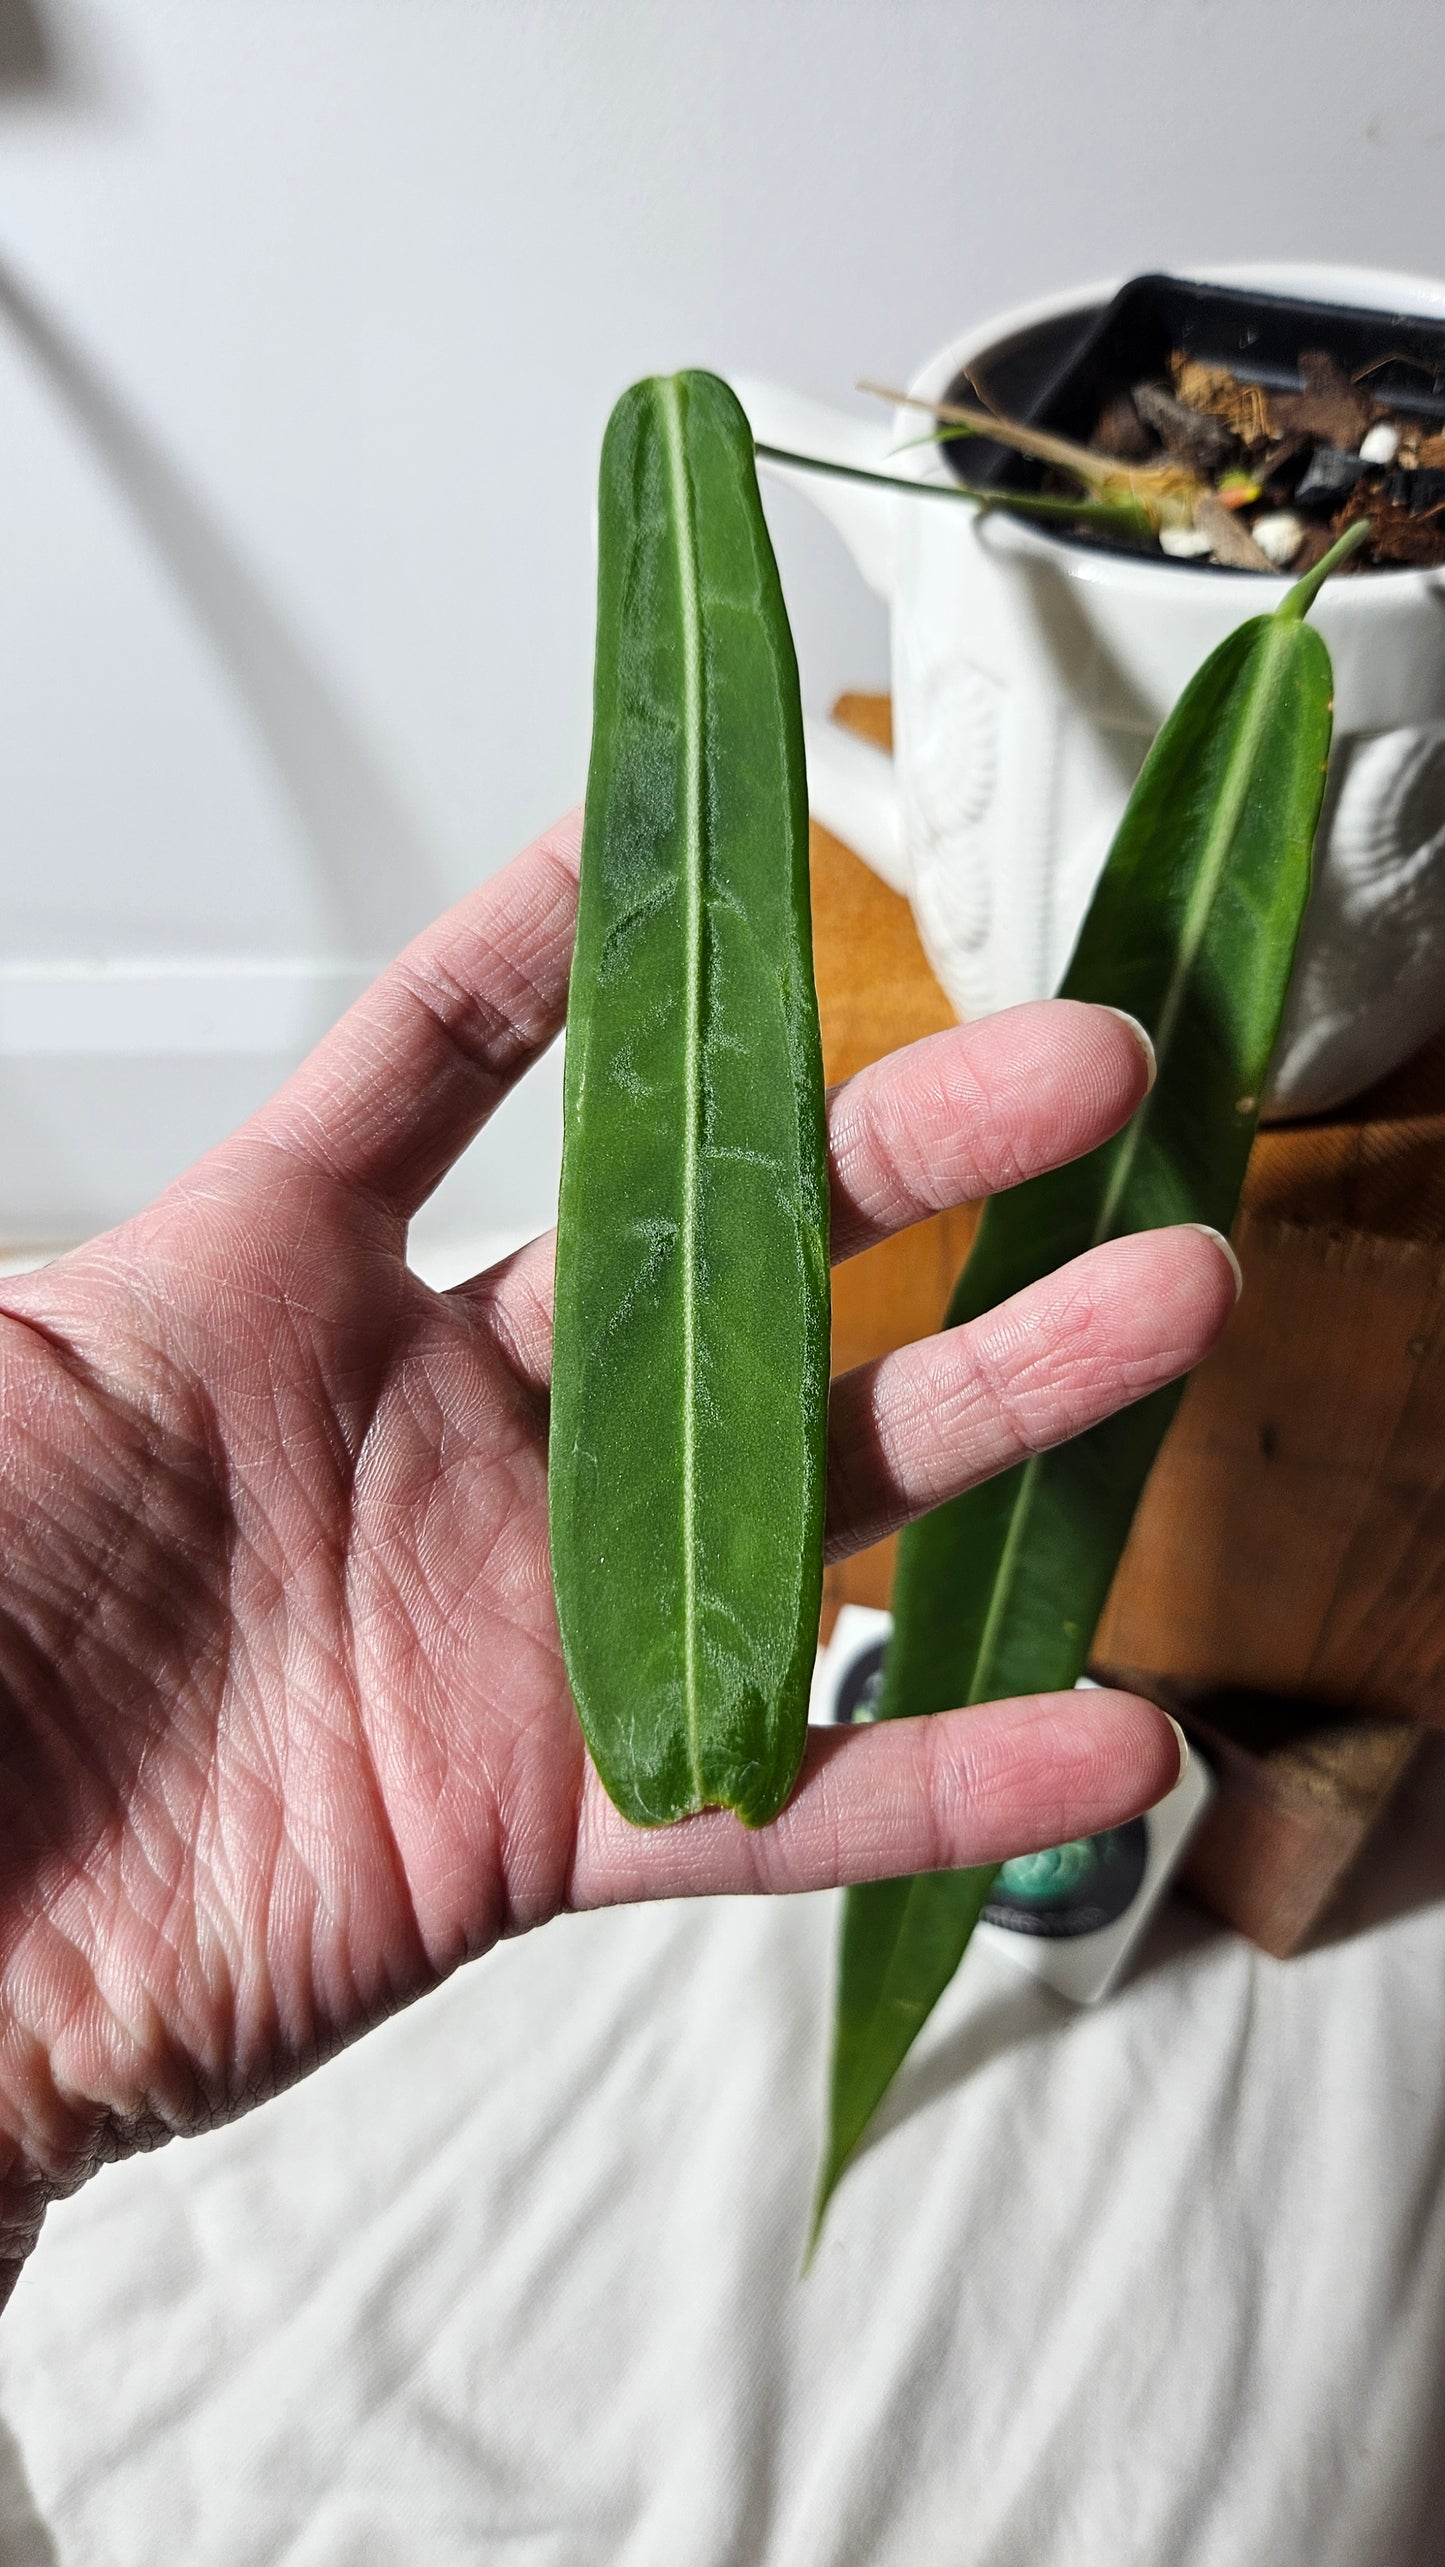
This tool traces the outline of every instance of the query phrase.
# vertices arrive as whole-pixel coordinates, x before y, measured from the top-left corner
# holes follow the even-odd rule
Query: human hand
[[[291,2079],[497,1939],[572,1907],[712,1891],[789,1890],[996,1859],[1118,1823],[1171,1788],[1178,1745],[1161,1712],[1117,1693],[1046,1697],[813,1739],[789,1808],[757,1834],[720,1812],[644,1833],[611,1809],[588,1763],[559,1657],[547,1552],[546,1446],[552,1242],[545,1239],[449,1294],[430,1291],[406,1267],[407,1220],[563,1019],[580,829],[568,821],[411,946],[259,1115],[123,1228],[0,1290],[0,2252],[13,2275],[49,2199],[105,2159],[226,2118]],[[1210,1238],[1185,1228],[1110,1243],[985,1318],[848,1375],[832,1394],[829,1551],[837,1557],[1180,1373],[1207,1352],[1235,1299],[1228,1261]],[[1108,1010],[1051,1002],[938,1035],[864,1072],[830,1099],[835,1257],[1097,1145],[1134,1111],[1148,1074],[1135,1034]]]

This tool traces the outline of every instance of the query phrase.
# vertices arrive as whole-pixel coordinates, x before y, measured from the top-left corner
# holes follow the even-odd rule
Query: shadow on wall
[[[12,2431],[0,2419],[0,2567],[59,2567],[59,2550],[38,2509],[27,2476],[20,2447]]]
[[[65,63],[54,38],[29,0],[0,0],[0,90],[11,92],[52,92],[65,85]]]
[[[444,904],[445,890],[434,862],[384,774],[267,596],[158,444],[99,370],[10,268],[0,261],[0,318],[22,344],[132,510],[214,650],[298,815],[333,918],[339,950],[362,958],[386,958]]]
[[[445,887],[416,827],[382,772],[269,600],[141,422],[22,281],[0,263],[0,311],[140,522],[237,692],[302,824],[304,837],[322,878],[340,950],[379,961],[388,956],[445,903]],[[65,103],[85,89],[77,68],[36,0],[0,0],[0,104]]]
[[[72,32],[60,30],[48,0],[0,0],[0,106],[69,111],[92,108],[101,102],[92,68],[72,39]]]

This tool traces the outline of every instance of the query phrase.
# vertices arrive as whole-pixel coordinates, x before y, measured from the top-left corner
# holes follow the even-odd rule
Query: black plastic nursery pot
[[[1087,443],[1107,405],[1139,384],[1164,377],[1175,351],[1274,394],[1301,389],[1300,354],[1319,350],[1332,357],[1344,375],[1367,386],[1374,399],[1433,434],[1445,429],[1445,319],[1197,282],[1160,273],[1133,278],[1107,303],[1054,317],[993,346],[952,381],[945,398],[994,408],[999,414]],[[972,438],[940,449],[957,479],[1002,489],[1036,491],[1046,483],[1045,467],[983,438]],[[1049,529],[1054,540],[1133,551],[1097,532],[1077,534]],[[1217,576],[1217,565],[1200,561],[1187,566]]]

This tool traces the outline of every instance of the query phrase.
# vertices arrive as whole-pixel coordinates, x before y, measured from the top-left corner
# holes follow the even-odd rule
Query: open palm
[[[1171,1786],[1178,1751],[1161,1715],[1125,1696],[1049,1698],[815,1741],[789,1810],[754,1836],[720,1813],[644,1834],[611,1811],[587,1762],[560,1661],[548,1562],[545,1473],[551,1250],[546,1240],[448,1295],[429,1290],[406,1267],[407,1220],[561,1020],[572,935],[578,828],[565,823],[408,950],[261,1115],[121,1229],[0,1293],[0,2251],[16,2265],[48,2198],[110,2156],[228,2116],[289,2079],[491,1942],[573,1905],[710,1890],[787,1889],[995,1857],[1117,1821]],[[916,1346],[834,1386],[831,1548],[845,1551],[1180,1372],[1206,1351],[1234,1300],[1226,1259],[1208,1237],[1182,1229],[1111,1244],[984,1321]],[[1137,1037],[1109,1011],[1051,1004],[936,1037],[855,1080],[831,1100],[836,1254],[1096,1144],[1134,1110],[1148,1075]]]

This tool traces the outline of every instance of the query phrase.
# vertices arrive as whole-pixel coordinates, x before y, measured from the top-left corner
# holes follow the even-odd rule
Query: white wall
[[[773,374],[840,401],[860,371],[894,375],[989,309],[1085,276],[1190,260],[1315,255],[1425,270],[1445,263],[1445,13],[1421,0],[681,0],[0,0],[0,1239],[68,1235],[124,1209],[254,1099],[367,968],[580,792],[589,712],[591,478],[606,408],[633,375],[686,362]],[[885,673],[881,620],[824,531],[789,497],[776,516],[810,698]],[[540,1224],[555,1181],[556,1072],[510,1107],[432,1218],[432,1233]]]

